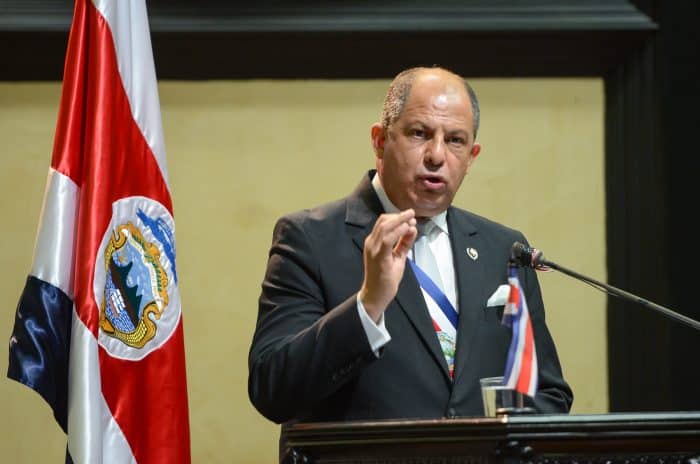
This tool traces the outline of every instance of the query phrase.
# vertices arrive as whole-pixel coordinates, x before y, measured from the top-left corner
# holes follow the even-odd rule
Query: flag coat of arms
[[[175,254],[175,232],[158,95],[145,0],[76,0],[65,63],[63,85],[52,157],[30,273],[18,305],[13,333],[10,339],[8,376],[36,390],[52,406],[55,418],[68,436],[68,459],[76,463],[190,463],[190,443],[183,333]]]

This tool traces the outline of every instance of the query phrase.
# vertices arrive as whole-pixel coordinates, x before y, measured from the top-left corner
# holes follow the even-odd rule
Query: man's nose
[[[439,166],[443,164],[445,160],[445,150],[446,148],[445,143],[442,137],[433,137],[427,145],[425,154],[424,159],[425,165]]]

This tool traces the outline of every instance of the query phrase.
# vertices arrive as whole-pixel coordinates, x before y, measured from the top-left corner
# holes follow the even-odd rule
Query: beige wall
[[[374,163],[369,141],[369,125],[377,119],[387,81],[190,82],[160,82],[160,92],[177,231],[178,258],[186,340],[193,462],[274,462],[276,455],[277,427],[258,415],[247,400],[247,353],[256,318],[256,304],[274,222],[279,215],[346,195]],[[551,259],[605,281],[603,142],[603,91],[601,79],[561,80],[518,80],[474,79],[482,106],[481,153],[455,203],[522,230],[532,243],[545,250]],[[0,84],[0,216],[3,224],[0,257],[0,338],[10,336],[14,312],[31,260],[33,242],[51,150],[60,88],[58,84],[4,84]],[[603,295],[564,276],[552,273],[539,275],[548,309],[549,325],[559,349],[565,374],[575,391],[574,413],[607,412],[607,367]],[[43,402],[36,393],[7,379],[0,381],[0,454],[9,462],[61,462],[66,441]],[[6,372],[7,355],[0,353],[0,372]]]

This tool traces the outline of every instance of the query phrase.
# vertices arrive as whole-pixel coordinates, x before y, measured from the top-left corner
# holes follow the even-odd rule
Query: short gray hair
[[[427,69],[440,69],[456,76],[462,81],[469,96],[473,115],[473,136],[475,141],[478,130],[480,121],[480,112],[478,100],[475,92],[465,79],[446,69],[437,67],[429,68],[415,67],[403,71],[396,76],[391,83],[384,101],[381,119],[381,125],[386,130],[399,119],[409,95],[417,74]]]

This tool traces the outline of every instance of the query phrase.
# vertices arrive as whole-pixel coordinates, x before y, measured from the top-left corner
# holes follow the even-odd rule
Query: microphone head
[[[538,249],[527,247],[525,244],[515,241],[511,248],[511,254],[510,261],[519,266],[530,267],[537,269],[543,268],[543,264],[542,262],[544,258],[542,252]]]
[[[511,249],[510,261],[520,266],[529,266],[531,262],[531,254],[528,248],[523,243],[515,241],[512,246]]]

